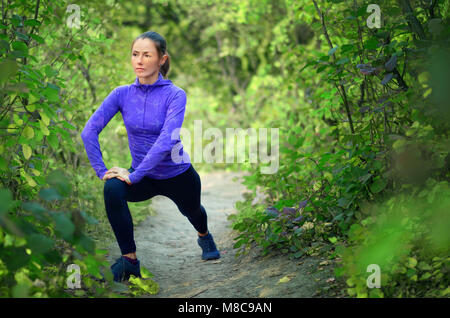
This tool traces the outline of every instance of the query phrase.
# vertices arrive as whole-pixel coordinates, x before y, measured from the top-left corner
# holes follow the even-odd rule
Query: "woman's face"
[[[134,42],[132,50],[131,62],[136,75],[140,78],[150,77],[151,76],[159,71],[160,67],[167,60],[167,56],[165,53],[160,59],[154,42],[149,39],[139,39]]]

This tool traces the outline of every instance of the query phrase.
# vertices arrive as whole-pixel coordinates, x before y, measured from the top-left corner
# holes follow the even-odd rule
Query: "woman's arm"
[[[116,87],[104,100],[100,107],[92,115],[87,122],[81,134],[81,137],[83,141],[88,158],[98,177],[102,179],[107,170],[102,158],[102,155],[98,139],[98,136],[103,129],[116,113],[120,110],[119,95],[118,87]]]
[[[177,143],[177,137],[172,140],[171,135],[174,129],[180,129],[183,123],[186,105],[186,93],[182,89],[178,92],[177,92],[170,102],[167,111],[165,120],[159,136],[142,161],[128,177],[132,184],[137,183],[167,155],[171,153],[172,149]],[[179,137],[179,132],[177,136]]]

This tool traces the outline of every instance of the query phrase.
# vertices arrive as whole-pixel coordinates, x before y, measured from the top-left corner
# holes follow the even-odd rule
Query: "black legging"
[[[184,172],[174,177],[166,179],[154,179],[147,177],[142,178],[140,182],[130,185],[123,181],[115,177],[105,181],[104,190],[104,199],[107,215],[121,251],[122,255],[135,252],[136,248],[133,232],[133,223],[130,211],[127,202],[137,202],[147,200],[157,195],[162,195],[168,197],[175,203],[182,214],[186,216],[195,229],[202,234],[207,232],[207,215],[204,207],[200,204],[201,182],[199,175],[191,164],[189,168]],[[134,168],[128,168],[129,173],[134,172]]]

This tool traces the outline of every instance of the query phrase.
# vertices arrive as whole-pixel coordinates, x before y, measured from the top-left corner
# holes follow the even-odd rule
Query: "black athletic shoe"
[[[141,277],[140,268],[140,261],[138,260],[136,264],[132,264],[132,263],[122,256],[115,260],[117,261],[111,266],[111,270],[114,276],[114,281],[121,282],[119,281],[129,280],[131,274],[137,277]]]
[[[199,245],[202,249],[202,259],[205,260],[217,259],[220,258],[220,254],[218,250],[217,249],[212,236],[209,232],[207,235],[202,237],[200,235],[197,240]]]

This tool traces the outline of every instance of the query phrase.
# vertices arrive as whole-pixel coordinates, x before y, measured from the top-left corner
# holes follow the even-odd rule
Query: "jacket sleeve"
[[[98,137],[101,131],[120,109],[118,86],[104,99],[101,105],[92,115],[87,122],[81,134],[81,138],[84,144],[87,155],[90,162],[98,177],[102,179],[107,170],[102,158],[102,154],[99,143],[99,139]]]
[[[164,123],[159,136],[142,161],[129,176],[130,181],[132,184],[137,183],[166,156],[171,154],[172,149],[177,143],[179,138],[170,138],[174,129],[180,129],[184,119],[186,104],[186,95],[183,89],[175,94],[175,95],[170,102],[167,111]],[[179,137],[179,131],[177,135]]]

